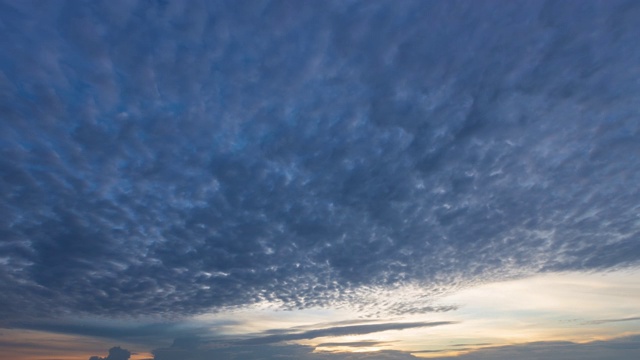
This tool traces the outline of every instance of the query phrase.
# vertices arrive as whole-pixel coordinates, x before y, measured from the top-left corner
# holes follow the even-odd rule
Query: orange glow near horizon
[[[119,345],[117,341],[81,336],[67,335],[38,331],[10,329],[1,329],[2,340],[0,346],[3,350],[0,354],[0,360],[49,360],[53,359],[76,360],[87,360],[92,356],[105,357],[111,347],[118,346],[126,348],[132,352],[131,360],[141,360],[153,358],[152,354],[143,349],[138,350],[135,345],[123,343]]]

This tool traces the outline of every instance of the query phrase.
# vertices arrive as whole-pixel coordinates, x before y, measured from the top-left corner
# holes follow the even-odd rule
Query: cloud
[[[114,347],[109,350],[109,354],[108,356],[103,358],[98,356],[93,356],[88,360],[129,360],[131,354],[128,350],[120,348],[121,347]]]
[[[188,359],[197,360],[218,359],[222,360],[242,358],[247,360],[291,358],[305,360],[363,360],[367,359],[388,360],[403,360],[416,359],[416,357],[404,352],[388,350],[380,351],[369,353],[339,353],[313,352],[313,347],[298,345],[258,345],[247,347],[227,347],[208,349],[178,349],[166,348],[154,350],[154,360],[175,360]]]
[[[635,359],[640,345],[640,336],[629,336],[603,341],[597,341],[581,344],[570,342],[540,342],[501,346],[486,347],[489,343],[475,344],[468,344],[470,348],[461,348],[455,345],[449,349],[431,350],[408,352],[387,350],[381,351],[354,353],[342,352],[313,352],[313,347],[298,345],[259,345],[247,347],[236,347],[230,346],[211,349],[194,348],[177,350],[169,348],[154,350],[154,360],[175,360],[187,358],[196,360],[213,358],[222,360],[238,358],[249,359],[261,359],[294,358],[305,360],[352,360],[375,359],[402,360],[419,358],[410,354],[428,353],[432,356],[440,352],[457,351],[468,351],[456,357],[461,360],[492,360],[513,359],[533,360],[542,358],[552,360],[576,360],[580,359],[593,360],[612,358],[627,360]],[[451,359],[450,357],[434,357],[439,360]],[[473,348],[480,345],[483,348]]]
[[[337,327],[349,325],[359,325],[371,323],[379,323],[384,320],[378,319],[352,319],[346,320],[327,322],[311,324],[279,329],[269,329],[262,332],[264,334],[285,334],[294,332],[298,332],[322,328]]]
[[[630,336],[604,341],[597,341],[581,344],[570,342],[539,342],[507,346],[485,348],[478,350],[456,357],[456,359],[465,360],[491,360],[514,359],[533,360],[542,358],[552,360],[596,360],[613,358],[623,360],[628,360],[635,359],[640,348],[640,336]],[[450,359],[450,357],[433,358],[439,360]]]
[[[276,343],[286,341],[300,340],[307,339],[312,339],[322,337],[330,337],[350,335],[360,335],[392,330],[401,330],[425,327],[431,327],[454,324],[456,322],[446,321],[439,321],[437,322],[420,322],[398,323],[388,323],[364,325],[356,325],[325,328],[305,331],[300,333],[279,334],[253,338],[239,341],[238,344],[245,345],[259,345]]]
[[[595,320],[587,322],[589,324],[600,324],[611,323],[620,322],[635,321],[640,320],[640,317],[627,317],[627,318],[607,319],[603,319]]]
[[[57,344],[51,344],[25,341],[5,340],[0,340],[0,348],[5,349],[39,349],[52,351],[53,350],[57,350],[64,349],[64,346]]]
[[[140,321],[134,323],[130,322],[101,320],[87,321],[55,320],[43,320],[39,321],[31,321],[13,322],[9,324],[10,328],[69,335],[75,335],[114,340],[126,341],[127,343],[138,344],[151,347],[156,347],[163,343],[172,339],[178,344],[185,339],[190,339],[197,335],[205,332],[210,336],[216,336],[216,331],[208,327],[179,322],[147,323]],[[229,322],[208,324],[209,326],[228,325]]]
[[[371,341],[360,341],[356,342],[330,342],[318,344],[316,347],[337,347],[341,346],[346,347],[370,347],[383,344],[387,344],[389,342]]]
[[[311,2],[193,1],[189,3],[140,0],[75,4],[53,1],[42,4],[19,1],[0,1],[3,40],[0,46],[0,228],[0,319],[6,324],[55,316],[154,316],[169,319],[263,302],[286,309],[349,306],[361,315],[378,316],[434,311],[429,300],[446,292],[481,282],[560,270],[596,270],[638,265],[640,254],[637,216],[639,172],[638,82],[637,5],[614,1],[580,4],[527,1],[497,6],[491,2],[380,1],[369,3],[334,1]],[[411,285],[423,293],[410,299],[373,296]]]

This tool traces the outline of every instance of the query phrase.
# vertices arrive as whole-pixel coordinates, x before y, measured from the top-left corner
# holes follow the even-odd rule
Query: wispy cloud
[[[437,322],[421,322],[399,323],[388,323],[365,325],[357,325],[325,328],[321,329],[309,330],[304,332],[287,334],[271,335],[243,340],[239,341],[238,344],[249,345],[258,345],[275,343],[296,340],[311,339],[323,337],[331,337],[351,335],[360,335],[373,333],[392,330],[402,330],[416,328],[431,327],[454,324],[457,322],[447,321],[441,321]]]
[[[322,343],[315,346],[317,347],[370,347],[387,344],[390,342],[370,341],[359,341],[357,342],[332,342]]]
[[[629,317],[625,318],[607,319],[602,319],[590,321],[589,321],[584,324],[600,324],[613,323],[622,322],[635,321],[639,321],[640,317]]]
[[[349,325],[359,325],[371,323],[379,323],[385,321],[381,319],[353,319],[349,320],[344,320],[329,322],[318,323],[307,325],[303,325],[280,329],[268,329],[262,333],[271,335],[274,334],[279,334],[294,333],[309,330],[323,328],[330,328]]]

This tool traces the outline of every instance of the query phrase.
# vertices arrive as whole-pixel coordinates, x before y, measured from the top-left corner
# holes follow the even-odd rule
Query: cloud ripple
[[[496,6],[492,2],[354,1],[291,2],[155,1],[51,2],[1,1],[0,6],[1,41],[0,62],[0,320],[67,314],[179,316],[267,301],[289,309],[359,303],[366,312],[374,306],[390,313],[418,311],[414,306],[369,301],[360,294],[417,285],[427,296],[477,282],[555,270],[594,270],[638,264],[640,257],[637,185],[640,181],[639,69],[637,4],[614,1],[582,3],[578,12],[573,2],[521,2]]]

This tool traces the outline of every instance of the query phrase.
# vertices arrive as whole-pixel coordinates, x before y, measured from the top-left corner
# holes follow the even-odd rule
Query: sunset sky
[[[269,360],[287,358],[303,360],[514,360],[635,360],[640,350],[640,1],[533,1],[291,0],[287,1],[141,0],[0,0],[0,360]]]

